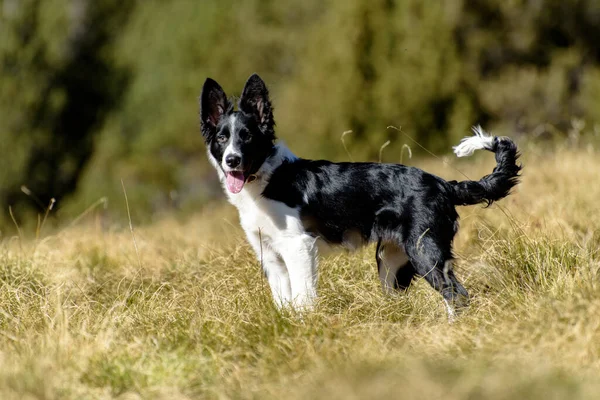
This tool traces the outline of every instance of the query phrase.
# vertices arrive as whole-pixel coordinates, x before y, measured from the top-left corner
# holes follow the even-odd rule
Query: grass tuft
[[[564,149],[553,157],[524,152],[525,175],[514,195],[491,207],[460,208],[462,229],[456,239],[457,274],[472,295],[472,304],[454,324],[448,324],[442,299],[420,278],[403,294],[383,295],[377,278],[373,246],[353,254],[340,254],[322,259],[319,280],[319,301],[314,312],[302,315],[273,307],[268,286],[236,220],[235,211],[228,207],[204,211],[184,223],[167,218],[149,226],[135,227],[136,246],[128,229],[103,229],[83,221],[37,241],[6,240],[0,244],[0,398],[78,399],[83,398],[181,399],[196,398],[391,398],[498,399],[595,398],[600,388],[600,300],[599,275],[600,216],[596,210],[600,189],[591,184],[600,165],[597,154]],[[450,165],[433,161],[423,167],[449,179],[460,179],[455,166],[475,177],[490,172],[494,161],[477,157],[467,165]]]

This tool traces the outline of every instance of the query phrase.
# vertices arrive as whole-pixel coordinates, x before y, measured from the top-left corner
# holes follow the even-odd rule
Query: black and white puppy
[[[457,279],[452,268],[452,242],[458,228],[456,206],[492,202],[506,197],[519,180],[518,151],[512,139],[488,136],[481,128],[474,128],[475,135],[464,139],[453,151],[460,157],[471,155],[476,149],[485,149],[495,153],[497,164],[492,173],[477,181],[448,181],[416,168],[397,164],[332,162],[323,160],[313,161],[296,157],[282,144],[276,144],[273,113],[267,87],[257,74],[250,77],[245,85],[236,111],[219,84],[210,78],[205,81],[201,96],[201,129],[208,148],[208,156],[218,173],[230,202],[238,208],[241,224],[252,247],[261,261],[277,306],[290,305],[302,309],[312,305],[317,295],[317,254],[322,245],[340,245],[349,249],[355,249],[367,243],[377,243],[376,258],[380,280],[385,291],[405,290],[416,276],[422,276],[444,297],[451,317],[455,306],[465,306],[468,300],[468,293]]]

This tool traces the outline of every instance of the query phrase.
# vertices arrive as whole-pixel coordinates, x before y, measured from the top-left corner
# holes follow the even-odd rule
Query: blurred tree
[[[403,137],[398,131],[385,129],[389,125],[401,127],[424,144],[437,150],[448,142],[447,133],[454,121],[451,117],[456,104],[461,102],[463,95],[460,89],[460,71],[453,34],[460,12],[460,3],[444,2],[433,0],[376,0],[372,1],[332,1],[328,11],[308,38],[307,52],[298,77],[286,86],[286,101],[292,104],[283,116],[280,126],[317,137],[328,144],[316,150],[326,157],[343,156],[340,134],[349,128],[354,132],[347,139],[355,145],[350,148],[356,158],[376,159],[381,145],[388,139],[395,140],[386,153],[396,153],[397,160]],[[464,121],[455,131],[465,132],[469,121]],[[306,145],[315,147],[304,139],[297,144],[303,150]]]
[[[503,134],[523,134],[534,131],[568,132],[573,118],[585,118],[597,122],[598,97],[592,88],[599,70],[600,2],[593,0],[572,0],[506,1],[494,0],[455,1],[405,0],[343,1],[331,0],[307,39],[306,52],[299,54],[300,72],[283,87],[287,109],[277,113],[280,129],[303,133],[297,142],[292,137],[294,148],[322,156],[347,158],[340,142],[341,133],[350,129],[354,132],[346,138],[354,158],[377,159],[379,147],[388,139],[393,142],[385,151],[391,161],[397,161],[403,143],[414,144],[395,130],[385,130],[388,125],[402,126],[402,130],[433,151],[442,151],[467,133],[470,125],[480,123]],[[306,139],[307,134],[323,145]]]
[[[477,122],[499,134],[568,133],[573,118],[586,120],[588,128],[600,122],[600,2],[596,0],[319,0],[289,1],[259,0],[147,1],[87,0],[4,0],[2,4],[0,87],[0,137],[2,145],[0,176],[0,206],[25,198],[18,188],[24,183],[46,203],[50,196],[63,196],[78,187],[62,211],[76,214],[103,195],[116,205],[122,201],[121,178],[126,184],[134,218],[147,220],[163,210],[193,210],[220,195],[215,174],[206,161],[204,146],[198,128],[198,97],[201,84],[208,75],[222,84],[228,95],[238,95],[248,75],[257,72],[268,82],[276,109],[277,135],[302,157],[349,159],[339,137],[347,129],[346,144],[355,160],[378,160],[380,146],[390,140],[382,161],[399,162],[403,143],[419,151],[403,132],[434,152],[446,151]],[[389,124],[402,128],[402,132],[386,128]],[[110,207],[117,214],[124,208]]]
[[[476,95],[478,115],[484,115],[507,132],[542,132],[549,130],[566,133],[570,127],[572,118],[590,118],[593,114],[590,109],[590,97],[580,95],[588,89],[582,84],[585,76],[594,76],[600,64],[600,47],[596,41],[600,36],[600,2],[593,0],[549,0],[504,2],[496,0],[475,0],[464,3],[460,22],[455,29],[455,39],[459,49],[459,56],[464,65],[464,85]]]
[[[48,206],[51,198],[58,200],[75,191],[80,176],[94,149],[94,136],[111,110],[115,109],[126,90],[129,76],[127,68],[117,64],[111,54],[111,48],[132,9],[133,1],[105,0],[5,0],[2,4],[0,63],[0,111],[1,115],[0,138],[2,142],[0,200],[0,208],[5,216],[9,205],[21,212],[28,208]],[[26,196],[22,189],[23,185],[30,194]]]

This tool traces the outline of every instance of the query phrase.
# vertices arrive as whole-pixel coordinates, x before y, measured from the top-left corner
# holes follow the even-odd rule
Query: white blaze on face
[[[242,190],[245,183],[245,177],[243,171],[237,171],[233,170],[227,165],[226,160],[229,155],[234,155],[241,157],[239,150],[234,146],[233,135],[236,125],[236,116],[232,114],[229,118],[229,125],[230,137],[229,142],[223,154],[221,163],[226,176],[226,186],[229,191],[234,194],[238,193]]]
[[[228,128],[230,133],[230,136],[228,144],[223,153],[221,163],[224,170],[226,171],[231,168],[229,168],[226,163],[227,156],[232,155],[236,155],[242,157],[238,149],[234,146],[233,135],[235,131],[236,119],[235,115],[231,115],[229,118]]]

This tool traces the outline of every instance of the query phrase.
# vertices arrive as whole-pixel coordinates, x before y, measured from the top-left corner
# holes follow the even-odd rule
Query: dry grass
[[[38,241],[20,243],[18,239],[5,239],[0,248],[0,398],[50,399],[91,398],[292,398],[382,398],[505,399],[596,398],[600,388],[600,304],[599,271],[600,217],[597,206],[600,192],[597,176],[600,166],[598,151],[558,149],[551,156],[532,147],[523,149],[525,168],[523,183],[512,197],[490,208],[461,208],[462,228],[455,245],[459,259],[458,274],[472,295],[472,307],[454,324],[448,325],[440,297],[420,280],[404,295],[385,297],[379,289],[372,248],[353,255],[336,255],[321,262],[320,302],[315,312],[302,316],[277,312],[271,304],[269,290],[243,237],[232,208],[208,210],[184,223],[168,220],[135,230],[140,262],[125,220],[122,228],[106,229],[84,222]],[[489,172],[494,162],[488,153],[463,164],[453,163],[474,178]],[[461,178],[454,170],[434,160],[422,166],[447,178]]]

